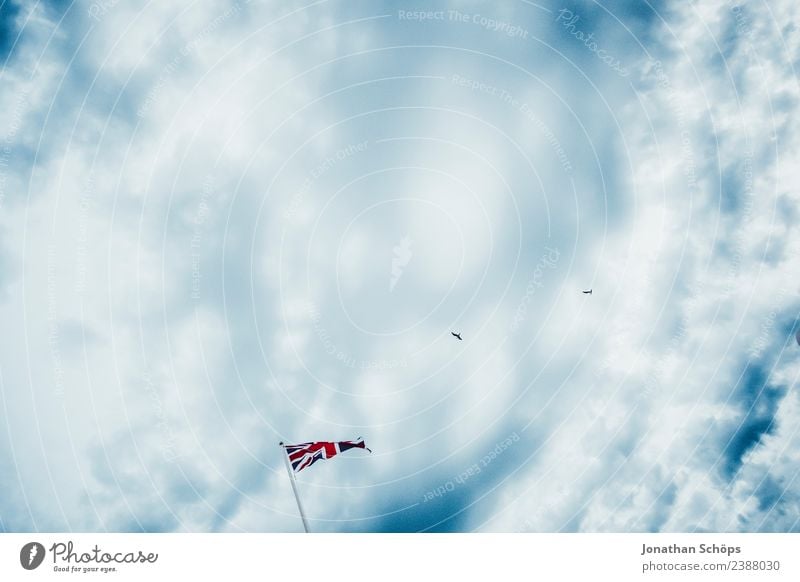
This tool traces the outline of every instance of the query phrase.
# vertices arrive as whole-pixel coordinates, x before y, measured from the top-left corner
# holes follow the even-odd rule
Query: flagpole
[[[296,486],[295,477],[293,472],[291,469],[287,452],[284,443],[280,441],[280,445],[283,451],[283,455],[287,471],[302,521],[305,533],[309,533],[309,529],[303,508],[300,501]]]

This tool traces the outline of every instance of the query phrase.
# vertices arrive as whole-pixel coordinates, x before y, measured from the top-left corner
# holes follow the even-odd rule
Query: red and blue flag
[[[371,453],[370,449],[366,447],[363,439],[359,438],[358,440],[354,441],[324,442],[326,441],[304,443],[291,445],[284,445],[289,458],[290,463],[294,472],[296,473],[310,466],[320,459],[329,459],[342,452],[355,448],[365,449]]]

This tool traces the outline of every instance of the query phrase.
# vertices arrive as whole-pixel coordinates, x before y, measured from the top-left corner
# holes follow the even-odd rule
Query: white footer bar
[[[243,581],[256,580],[385,581],[410,581],[439,579],[538,580],[603,580],[704,581],[709,580],[800,581],[800,536],[793,534],[308,534],[30,534],[0,534],[0,580],[45,580],[170,581],[191,579]]]

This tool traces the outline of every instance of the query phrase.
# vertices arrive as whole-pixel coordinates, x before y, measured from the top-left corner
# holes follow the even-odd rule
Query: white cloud
[[[779,4],[780,19],[767,12],[743,8],[750,33],[738,32],[730,57],[714,62],[724,35],[731,34],[732,6],[719,2],[677,7],[656,40],[672,51],[658,51],[660,71],[644,65],[639,100],[627,106],[622,120],[633,168],[629,203],[635,207],[629,221],[605,239],[590,307],[574,298],[559,298],[552,341],[570,341],[567,353],[579,353],[578,339],[591,342],[575,382],[591,386],[565,423],[551,434],[552,442],[506,487],[497,503],[475,525],[496,529],[665,530],[796,530],[797,485],[787,453],[794,449],[796,396],[792,388],[797,375],[783,372],[791,357],[775,359],[785,346],[781,327],[767,328],[766,365],[769,381],[790,391],[779,404],[772,432],[756,443],[729,484],[724,477],[724,443],[736,428],[742,428],[750,402],[733,392],[754,342],[770,315],[785,324],[797,303],[791,275],[797,269],[796,237],[783,227],[774,206],[790,185],[784,169],[795,167],[789,117],[769,111],[778,94],[798,94],[782,38],[776,29],[796,16],[790,3]],[[768,479],[782,495],[776,505],[758,509],[757,490]],[[719,182],[716,161],[736,174],[741,189]],[[763,261],[766,239],[772,236],[784,250],[771,262]],[[735,212],[720,211],[722,198],[739,198]],[[776,123],[783,138],[777,145],[768,139]],[[730,84],[733,77],[747,80],[736,89]]]
[[[10,332],[0,342],[4,412],[9,428],[0,463],[18,477],[0,514],[6,529],[297,530],[299,526],[276,441],[365,438],[376,454],[356,452],[302,474],[301,488],[315,530],[382,526],[376,515],[418,502],[425,490],[475,462],[513,431],[524,440],[462,491],[469,502],[487,492],[462,527],[500,529],[796,529],[796,396],[792,391],[776,406],[775,429],[745,456],[729,484],[720,469],[725,441],[743,418],[743,396],[731,393],[749,353],[774,354],[795,301],[799,241],[792,231],[796,84],[787,69],[799,46],[775,27],[798,16],[788,1],[763,12],[749,11],[723,62],[710,57],[735,25],[733,9],[721,2],[679,7],[653,33],[661,68],[629,59],[636,95],[589,52],[555,34],[544,15],[529,26],[574,60],[575,67],[542,45],[457,24],[432,28],[326,3],[296,12],[279,2],[193,2],[140,6],[117,3],[96,22],[78,12],[41,56],[54,21],[44,12],[25,34],[0,95],[1,110],[13,112],[0,126],[0,140],[14,128],[15,167],[3,174],[2,256],[9,267],[0,314]],[[477,52],[404,48],[380,51],[398,33],[423,45],[445,33],[474,43]],[[791,387],[799,370],[785,357],[762,362],[775,386]],[[394,246],[408,235],[413,251],[394,290],[389,288]],[[508,92],[518,104],[452,82],[455,73]],[[627,47],[624,35],[608,30],[602,42]],[[409,513],[432,519],[431,503]],[[38,60],[36,76],[23,73]]]

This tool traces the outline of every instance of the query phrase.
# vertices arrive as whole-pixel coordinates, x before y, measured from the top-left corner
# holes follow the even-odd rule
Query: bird
[[[460,333],[451,332],[451,334],[459,340],[463,341],[461,337]]]
[[[587,291],[582,291],[583,294],[590,294],[590,296],[593,292],[593,290],[591,289]]]

